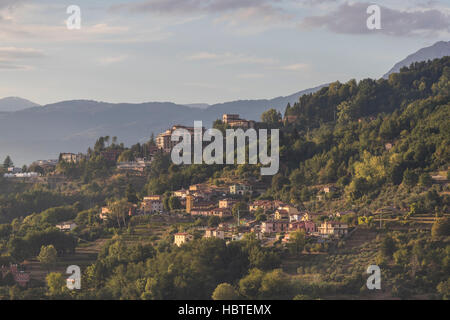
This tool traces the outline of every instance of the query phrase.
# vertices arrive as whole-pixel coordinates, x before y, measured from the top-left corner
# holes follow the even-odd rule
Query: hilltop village
[[[288,104],[284,114],[272,108],[262,114],[260,121],[247,120],[236,114],[225,114],[211,125],[222,132],[231,129],[280,129],[279,172],[272,176],[261,175],[261,164],[209,165],[205,164],[175,165],[170,157],[175,145],[170,136],[179,128],[193,133],[195,128],[175,125],[145,141],[127,147],[116,137],[102,136],[84,153],[61,153],[57,159],[40,160],[19,168],[15,166],[12,157],[6,157],[0,170],[0,299],[28,298],[101,299],[383,299],[449,299],[450,215],[449,91],[450,59],[443,59],[414,64],[387,79],[335,82],[313,94],[303,95],[295,105]],[[79,266],[82,273],[82,289],[71,291],[66,288],[66,268],[73,265]],[[368,266],[379,266],[382,273],[382,289],[370,291],[366,285]]]

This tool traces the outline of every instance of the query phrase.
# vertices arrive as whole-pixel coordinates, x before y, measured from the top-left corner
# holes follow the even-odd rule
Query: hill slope
[[[34,107],[12,113],[0,114],[0,158],[4,158],[8,153],[12,157],[16,164],[26,164],[38,159],[56,158],[59,152],[83,152],[94,143],[99,136],[116,136],[127,145],[138,141],[142,142],[148,140],[152,132],[156,134],[165,130],[172,125],[177,124],[192,125],[194,120],[202,120],[206,128],[225,113],[237,113],[246,118],[258,120],[263,112],[271,108],[283,111],[288,103],[294,104],[301,95],[314,92],[318,89],[314,88],[299,92],[286,97],[280,97],[269,100],[259,100],[237,101],[214,105],[204,109],[164,102],[153,102],[138,104],[129,104],[123,103],[117,104],[83,100],[66,101],[40,107]]]
[[[387,79],[390,74],[399,72],[401,68],[405,67],[409,67],[412,63],[436,59],[441,58],[445,56],[450,56],[450,41],[448,42],[440,41],[432,46],[420,49],[420,50],[410,55],[406,58],[398,63],[387,73],[382,77]]]
[[[24,109],[34,107],[39,105],[35,103],[25,99],[17,97],[5,97],[7,98],[0,99],[0,112],[12,112],[19,111]]]

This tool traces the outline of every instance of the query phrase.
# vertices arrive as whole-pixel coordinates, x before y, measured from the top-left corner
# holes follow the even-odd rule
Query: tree
[[[122,199],[122,200],[111,202],[107,205],[111,213],[111,215],[116,221],[119,228],[126,225],[126,218],[129,210],[131,206],[127,199]]]
[[[383,240],[381,244],[381,252],[383,256],[390,259],[395,251],[396,249],[396,244],[393,238],[389,236],[386,236]]]
[[[239,298],[237,291],[230,284],[226,283],[222,283],[217,286],[212,295],[212,299],[215,300],[235,300]]]
[[[154,132],[152,132],[151,135],[149,142],[148,141],[149,146],[156,146],[156,142]]]
[[[364,195],[368,193],[370,189],[370,185],[365,178],[355,178],[350,184],[347,188],[347,190],[350,200],[356,200],[360,198]]]
[[[213,227],[217,227],[220,223],[221,219],[217,216],[211,216],[210,218],[209,216],[208,222],[208,226]]]
[[[42,265],[44,267],[48,270],[56,264],[57,260],[57,251],[53,245],[48,245],[50,246],[42,246],[39,254],[37,258],[38,260]]]
[[[266,111],[261,115],[261,119],[262,121],[270,126],[278,126],[280,123],[282,119],[281,114],[280,112],[274,109],[271,109]]]
[[[442,218],[435,221],[432,228],[432,237],[435,238],[442,236],[449,236],[450,234],[450,218]]]
[[[265,299],[272,299],[283,300],[292,299],[292,287],[289,278],[283,272],[281,269],[276,269],[270,272],[269,272],[264,275],[261,282],[260,293],[260,298]]]
[[[386,177],[386,173],[385,164],[383,158],[379,156],[373,156],[368,152],[364,150],[362,162],[356,162],[354,165],[355,174],[356,178],[364,178],[370,183],[374,182],[375,183],[379,182]]]
[[[431,176],[427,173],[423,173],[419,178],[419,184],[422,186],[426,187],[430,187],[432,184],[432,180]]]
[[[135,160],[135,158],[133,152],[130,150],[126,150],[122,152],[118,158],[117,162],[130,162]]]
[[[406,214],[406,218],[408,218],[412,216],[415,216],[417,214],[418,208],[418,204],[416,203],[412,203],[410,206],[410,211]]]
[[[233,216],[237,218],[239,213],[239,216],[242,218],[244,214],[246,214],[248,211],[248,207],[246,203],[244,202],[237,202],[232,208],[232,212]]]
[[[178,197],[172,196],[169,199],[168,204],[171,211],[175,210],[180,209],[182,208],[181,203]]]
[[[415,186],[417,184],[418,180],[417,174],[412,170],[411,169],[407,169],[404,171],[403,178],[403,183],[408,186],[411,187]]]
[[[393,256],[395,263],[399,265],[407,265],[410,260],[410,256],[408,250],[409,249],[403,248],[405,249],[400,249],[395,252]]]
[[[440,282],[437,287],[437,291],[441,294],[443,299],[446,300],[450,300],[450,278],[445,281]]]
[[[13,237],[8,244],[8,250],[11,256],[14,260],[18,262],[22,262],[24,260],[28,257],[30,253],[30,249],[25,240],[19,237]]]
[[[136,190],[133,187],[131,183],[130,182],[127,186],[126,193],[126,197],[129,203],[137,204],[139,200],[136,194]]]
[[[48,287],[50,295],[55,296],[62,295],[67,289],[67,282],[66,280],[61,273],[50,273],[46,276],[46,280]]]
[[[11,272],[7,272],[5,276],[3,277],[2,281],[2,285],[7,286],[11,286],[15,285],[15,280],[13,274]]]
[[[243,278],[239,281],[239,291],[245,298],[250,299],[257,299],[259,295],[259,291],[261,286],[261,282],[264,275],[264,274],[261,270],[257,269],[251,269],[248,275]]]
[[[306,239],[305,234],[301,229],[297,231],[290,234],[289,243],[289,250],[290,248],[292,254],[297,255],[302,253],[305,245],[306,243]]]
[[[14,165],[14,164],[9,155],[8,154],[3,163],[3,167],[6,169],[10,167],[13,167]]]

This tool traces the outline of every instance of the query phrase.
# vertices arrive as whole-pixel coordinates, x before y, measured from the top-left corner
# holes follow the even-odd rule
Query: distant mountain
[[[139,104],[129,104],[123,103],[117,104],[85,100],[65,101],[53,104],[20,110],[16,112],[0,113],[0,161],[9,154],[17,165],[28,164],[35,160],[57,158],[60,152],[85,152],[89,146],[93,145],[99,136],[117,136],[119,141],[129,145],[148,140],[152,132],[156,135],[175,124],[192,125],[195,120],[202,120],[205,127],[210,127],[213,121],[222,117],[223,113],[236,113],[247,119],[254,120],[259,120],[262,113],[271,108],[283,111],[288,103],[294,104],[301,95],[312,93],[318,90],[323,86],[302,91],[286,97],[280,97],[269,100],[254,100],[236,101],[213,105],[204,109],[197,107],[169,103],[151,102]]]
[[[291,95],[284,97],[279,97],[268,100],[264,99],[260,100],[241,100],[235,101],[212,105],[206,110],[207,114],[221,115],[225,113],[235,113],[240,115],[244,118],[254,120],[259,120],[263,112],[269,109],[273,108],[283,113],[288,103],[292,104],[298,101],[302,95],[314,93],[318,91],[329,84],[325,84],[323,85],[309,89],[300,91]]]
[[[390,74],[399,72],[401,68],[405,67],[409,67],[412,63],[416,62],[420,62],[430,60],[432,60],[446,56],[450,56],[450,42],[440,41],[429,47],[423,48],[416,52],[410,55],[406,58],[398,63],[387,73],[382,77],[387,79]]]
[[[17,97],[5,97],[7,98],[0,99],[0,112],[13,112],[37,106],[39,105],[35,103],[25,99]]]
[[[198,103],[196,104],[187,104],[184,106],[186,106],[193,108],[206,109],[211,106],[208,104],[202,103]]]

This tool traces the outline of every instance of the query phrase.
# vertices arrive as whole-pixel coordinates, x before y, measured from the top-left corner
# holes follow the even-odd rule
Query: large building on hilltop
[[[175,142],[171,141],[171,139],[173,132],[179,129],[183,129],[188,131],[191,135],[192,142],[193,142],[194,128],[195,127],[190,127],[179,125],[174,125],[173,127],[160,134],[156,137],[156,144],[158,148],[159,149],[166,153],[170,153],[172,149],[179,142],[175,141]],[[206,128],[202,128],[202,136],[203,134]]]
[[[222,122],[233,128],[241,128],[245,129],[254,128],[255,124],[255,121],[249,120],[241,119],[238,114],[224,114],[222,118]]]

